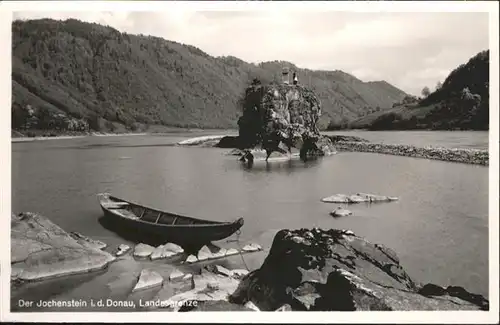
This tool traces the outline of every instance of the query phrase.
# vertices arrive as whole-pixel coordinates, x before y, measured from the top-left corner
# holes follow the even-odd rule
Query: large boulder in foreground
[[[433,284],[419,285],[410,277],[399,263],[399,259],[394,252],[384,246],[373,244],[349,231],[335,230],[321,230],[316,228],[311,230],[304,229],[292,231],[283,229],[276,234],[268,256],[261,267],[243,278],[237,289],[228,299],[233,303],[244,304],[251,300],[260,310],[267,311],[276,310],[284,305],[290,305],[292,310],[331,311],[379,310],[395,310],[404,311],[427,310],[488,310],[488,302],[483,296],[471,294],[461,287],[449,287],[445,289]]]
[[[270,154],[275,151],[283,152],[283,146],[288,149],[293,148],[300,149],[302,157],[322,155],[325,144],[331,152],[331,140],[319,134],[318,121],[321,114],[320,101],[311,89],[298,85],[293,85],[281,83],[274,83],[263,85],[256,79],[246,90],[241,103],[243,107],[243,114],[238,121],[239,131],[238,143],[240,149],[249,149],[260,146]],[[226,139],[224,144],[228,145],[231,141]],[[321,138],[321,144],[317,144]]]
[[[11,280],[32,281],[79,273],[87,272],[104,268],[115,259],[111,254],[100,250],[98,246],[90,245],[59,227],[43,216],[32,213],[22,213],[18,215],[13,214],[11,221]]]

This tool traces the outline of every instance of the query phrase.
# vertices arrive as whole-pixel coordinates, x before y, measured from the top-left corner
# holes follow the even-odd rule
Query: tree
[[[22,107],[18,104],[14,103],[12,109],[12,118],[11,122],[13,130],[14,129],[22,129],[26,128],[26,125],[30,115],[27,110]]]
[[[422,89],[421,93],[424,98],[428,97],[430,94],[430,89],[426,86]]]
[[[442,88],[442,84],[439,80],[436,85],[435,91],[436,89],[436,91],[441,89]]]

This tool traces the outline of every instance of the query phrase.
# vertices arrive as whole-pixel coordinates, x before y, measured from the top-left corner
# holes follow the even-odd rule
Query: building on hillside
[[[288,67],[284,67],[282,71],[282,81],[283,83],[288,85],[290,83],[289,76],[289,69]]]

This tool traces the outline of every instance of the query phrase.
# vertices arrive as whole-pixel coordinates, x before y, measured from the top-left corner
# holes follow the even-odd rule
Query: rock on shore
[[[143,269],[140,274],[138,280],[138,281],[133,290],[133,292],[148,289],[154,287],[161,286],[163,282],[163,278],[161,275],[154,271],[147,269]]]
[[[115,259],[112,255],[101,250],[102,244],[85,240],[86,237],[73,235],[65,231],[41,215],[33,213],[22,213],[18,215],[13,214],[11,220],[11,254],[12,280],[37,280],[67,275],[87,272],[104,268]]]
[[[303,229],[293,231],[281,230],[276,234],[269,254],[261,267],[244,277],[237,289],[229,298],[230,302],[244,305],[250,300],[262,311],[276,310],[285,305],[290,305],[292,310],[331,311],[379,310],[395,310],[404,311],[427,310],[488,310],[488,301],[481,296],[468,293],[465,289],[442,290],[437,294],[431,290],[426,290],[407,274],[394,252],[381,245],[375,245],[351,232],[339,230],[321,230],[316,228],[311,230]]]
[[[159,293],[158,299],[165,300],[165,305],[177,311],[183,307],[183,305],[187,306],[189,301],[204,302],[213,302],[226,303],[227,305],[229,295],[236,290],[239,283],[239,280],[231,276],[214,273],[206,270],[202,270],[201,274],[193,275],[192,280],[193,285],[191,289],[187,291],[181,292],[172,296],[163,296],[163,292]]]
[[[155,248],[150,255],[150,259],[153,260],[168,258],[174,256],[175,256],[184,252],[183,248],[175,244],[171,243],[166,243]]]
[[[134,251],[133,253],[134,257],[141,258],[146,258],[150,257],[153,252],[155,251],[155,247],[152,246],[147,244],[141,243],[140,243],[135,246]]]

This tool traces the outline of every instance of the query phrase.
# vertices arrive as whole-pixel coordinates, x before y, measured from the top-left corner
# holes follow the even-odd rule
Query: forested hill
[[[401,104],[395,104],[393,109],[380,113],[370,114],[355,121],[350,124],[350,128],[366,128],[374,130],[413,129],[456,130],[489,130],[489,50],[480,52],[452,71],[444,81],[432,92],[427,93],[420,99],[408,97]]]
[[[238,103],[246,86],[255,77],[265,82],[277,79],[284,65],[297,70],[301,83],[311,87],[321,100],[324,114],[322,124],[326,126],[331,120],[347,119],[352,120],[371,111],[387,108],[404,97],[405,93],[386,82],[364,82],[346,73],[339,71],[317,71],[298,69],[292,64],[279,61],[251,64],[234,57],[213,57],[195,47],[174,42],[155,37],[122,33],[108,26],[74,20],[59,21],[48,19],[13,22],[12,55],[12,125],[15,130],[37,129],[113,131],[118,128],[134,130],[152,124],[186,127],[213,127],[217,128],[236,127],[237,120],[241,113]]]

